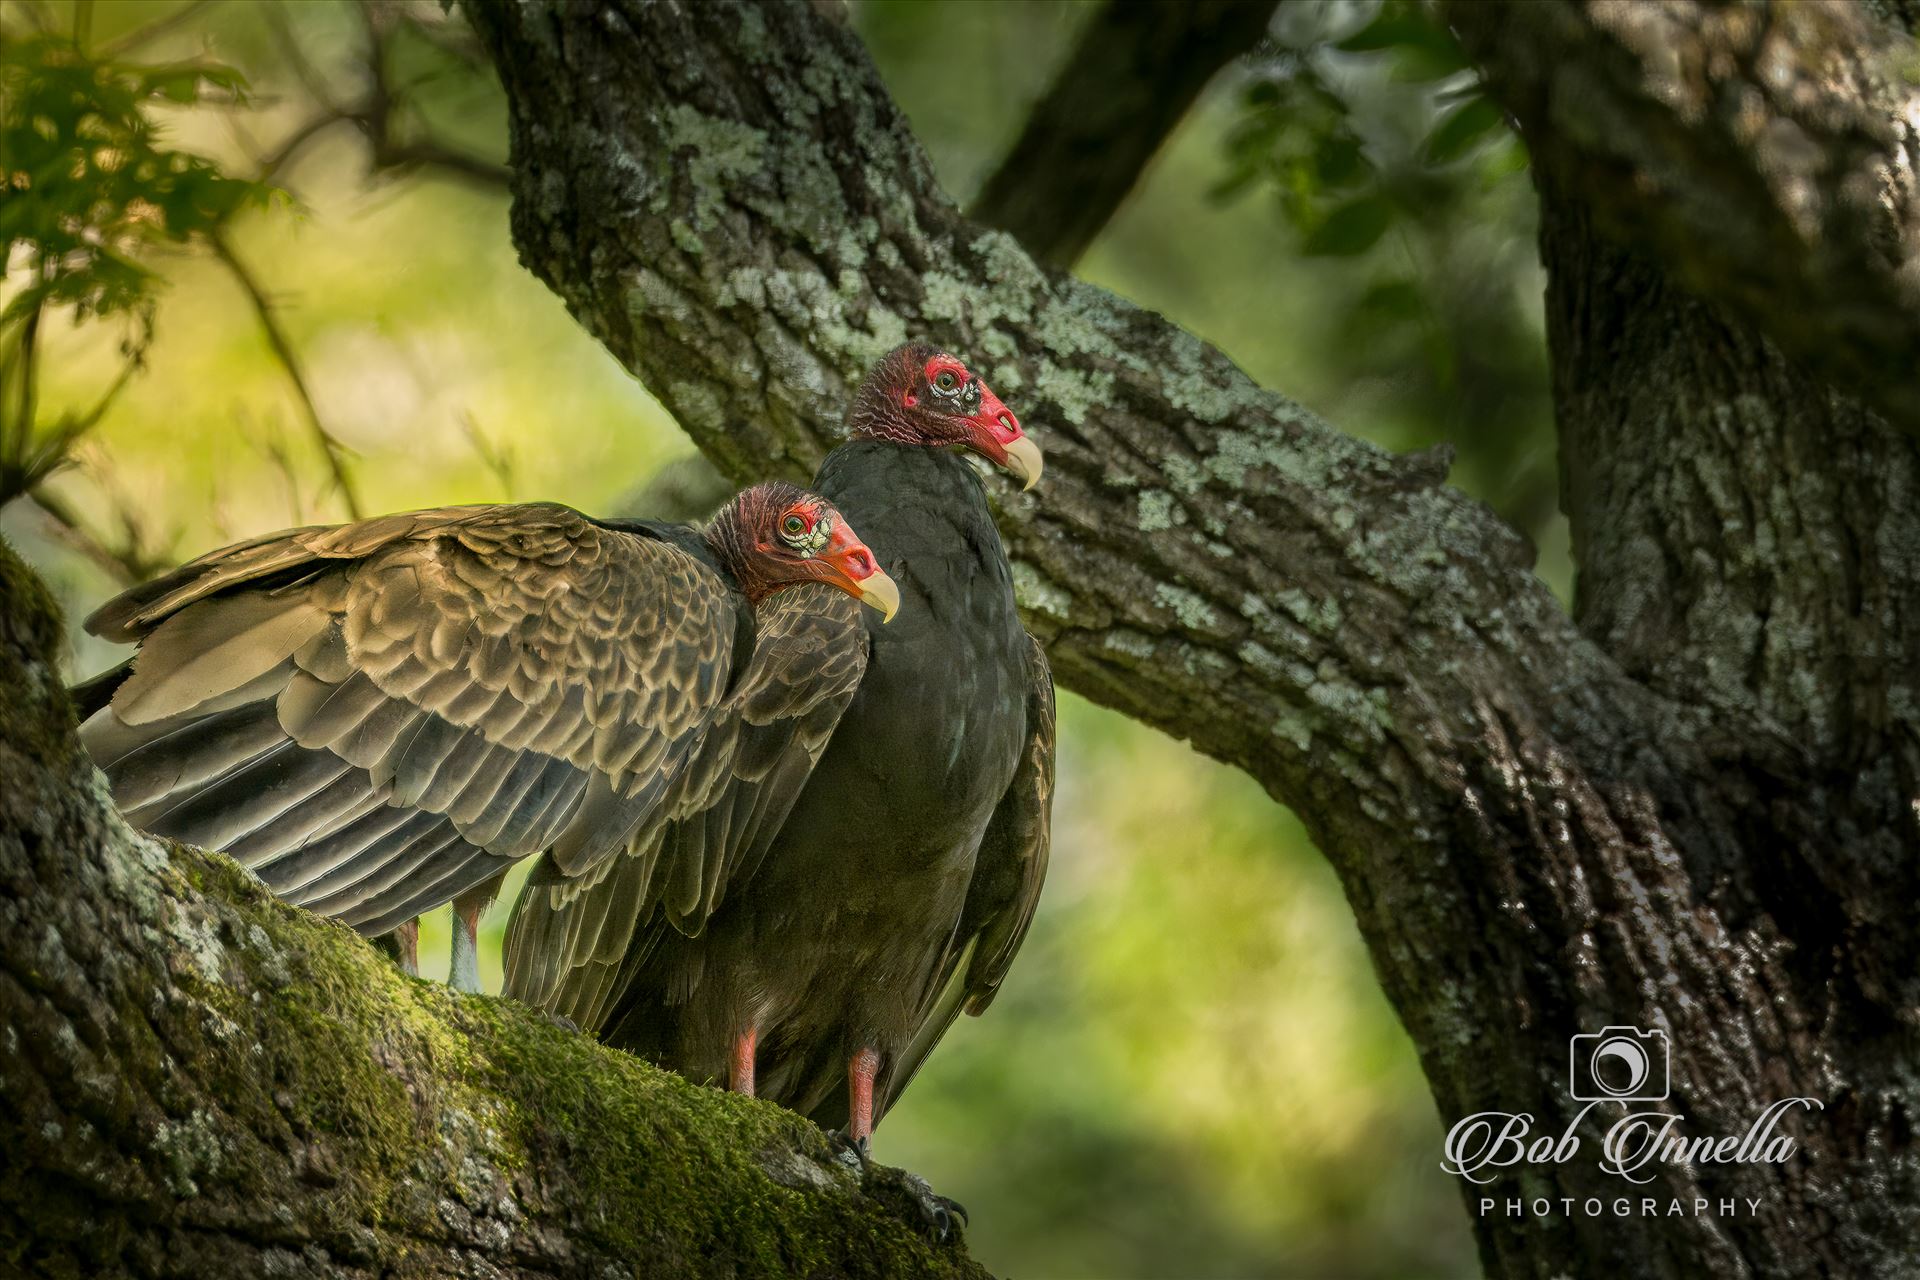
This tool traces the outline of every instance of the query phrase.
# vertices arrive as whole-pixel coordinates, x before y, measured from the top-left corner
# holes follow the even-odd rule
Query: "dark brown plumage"
[[[886,531],[876,545],[904,593],[900,620],[869,632],[871,655],[858,692],[754,875],[729,886],[726,905],[691,928],[648,913],[639,891],[646,872],[626,857],[607,860],[590,886],[550,865],[537,865],[508,930],[506,992],[542,1005],[623,1046],[697,1079],[721,1080],[807,1113],[862,1142],[962,1007],[979,1013],[992,998],[1030,922],[1046,868],[1053,751],[1053,690],[1043,652],[1019,625],[1008,564],[974,471],[944,445],[965,446],[1032,481],[1041,459],[1008,409],[951,355],[913,345],[890,354],[867,379],[848,412],[853,441],[830,454],[815,483],[844,509]],[[660,831],[663,849],[704,845],[724,813],[713,809]]]
[[[617,851],[649,849],[659,826],[684,818],[730,787],[795,791],[865,669],[866,644],[855,596],[897,603],[892,585],[831,506],[790,486],[766,485],[744,492],[705,529],[595,520],[555,504],[450,508],[277,534],[221,550],[109,602],[88,621],[96,635],[140,642],[140,652],[81,731],[127,817],[142,829],[229,852],[285,897],[374,935],[485,883],[518,858],[548,849],[558,866],[580,874]],[[649,900],[680,920],[711,909],[740,845],[647,863]]]

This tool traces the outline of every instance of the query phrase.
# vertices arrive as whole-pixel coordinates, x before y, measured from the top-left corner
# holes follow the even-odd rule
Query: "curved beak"
[[[1043,456],[1039,447],[1023,434],[1018,419],[992,391],[976,380],[981,402],[978,411],[970,418],[975,434],[975,449],[1022,482],[1023,491],[1030,490],[1039,480],[1043,470]]]
[[[1030,490],[1038,483],[1044,468],[1044,460],[1042,452],[1030,438],[1022,435],[1003,445],[1006,456],[1005,468],[1017,479],[1021,481],[1023,491]]]
[[[874,608],[882,614],[883,623],[892,621],[900,606],[900,592],[894,580],[884,572],[876,569],[873,573],[857,582],[858,595],[862,602]]]
[[[827,568],[832,584],[882,613],[883,621],[891,621],[899,609],[901,598],[899,588],[893,579],[878,567],[877,559],[842,517],[834,528],[820,561]]]

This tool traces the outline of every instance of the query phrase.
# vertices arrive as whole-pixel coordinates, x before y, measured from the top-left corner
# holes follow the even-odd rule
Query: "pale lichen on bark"
[[[508,90],[519,188],[513,227],[525,259],[736,479],[806,472],[833,441],[846,391],[875,350],[902,333],[938,341],[978,364],[1048,450],[1047,484],[1033,495],[992,487],[1026,615],[1062,682],[1243,767],[1296,809],[1339,870],[1388,992],[1412,1033],[1445,1118],[1488,1109],[1527,1111],[1555,1133],[1568,1121],[1566,1037],[1611,1022],[1661,1027],[1677,1045],[1673,1107],[1710,1132],[1735,1130],[1772,1090],[1843,1099],[1789,1167],[1662,1169],[1649,1195],[1753,1195],[1775,1207],[1750,1222],[1479,1221],[1488,1266],[1514,1275],[1883,1272],[1912,1263],[1920,1176],[1901,1139],[1920,1100],[1855,1028],[1915,1022],[1914,935],[1856,889],[1859,867],[1912,878],[1872,842],[1830,855],[1813,832],[1885,823],[1908,764],[1884,765],[1885,783],[1850,791],[1843,762],[1787,752],[1761,710],[1850,650],[1843,628],[1808,634],[1814,661],[1704,667],[1725,696],[1708,698],[1588,613],[1576,626],[1532,573],[1527,543],[1445,482],[1446,454],[1395,457],[1341,434],[1161,318],[1033,263],[1010,236],[967,224],[946,199],[852,32],[802,6],[614,2],[593,10],[477,3],[472,10]],[[1665,5],[1474,5],[1491,68],[1570,40],[1527,66],[1632,76],[1632,59],[1581,32],[1581,22],[1755,22],[1753,7],[1708,10],[1677,0]],[[1756,298],[1825,323],[1835,299],[1761,214]],[[1668,100],[1653,77],[1650,101],[1607,117],[1606,146],[1649,110],[1647,146],[1725,152],[1723,123]],[[1686,528],[1675,488],[1649,484],[1633,522],[1601,503],[1588,547]],[[1905,600],[1920,575],[1912,558],[1878,545],[1844,547],[1837,571]],[[1529,1174],[1526,1193],[1580,1198],[1618,1193],[1590,1164]],[[1683,413],[1669,466],[1711,465],[1710,416]],[[1897,479],[1912,459],[1849,418],[1849,444]],[[1775,6],[1760,18],[1795,33],[1853,18],[1819,6]],[[1756,243],[1744,224],[1699,256],[1711,271]],[[1576,158],[1597,139],[1576,119],[1572,139],[1528,138]],[[1673,223],[1705,234],[1697,213],[1748,181],[1733,163],[1723,190]],[[1648,204],[1647,190],[1582,190],[1598,205]],[[1857,268],[1863,242],[1848,223],[1827,243]],[[1802,487],[1787,501],[1831,504],[1862,489]],[[617,174],[649,174],[644,207],[623,200]],[[1666,580],[1632,607],[1673,607],[1682,580]],[[1884,316],[1899,297],[1880,279],[1860,316]],[[1783,591],[1813,572],[1812,558],[1782,557]],[[1789,654],[1799,643],[1788,609],[1767,633]],[[749,129],[759,168],[714,159],[738,156]],[[1713,67],[1714,84],[1735,84],[1748,69]],[[1914,634],[1903,605],[1887,636]],[[1688,238],[1656,237],[1678,259]]]
[[[1523,1109],[1554,1133],[1569,1122],[1567,1036],[1614,1022],[1663,1028],[1675,1044],[1672,1111],[1700,1133],[1734,1133],[1772,1097],[1806,1093],[1830,1104],[1787,1165],[1662,1167],[1643,1195],[1759,1199],[1752,1219],[1479,1221],[1488,1268],[1508,1274],[1902,1274],[1920,1266],[1920,1088],[1903,1052],[1920,1024],[1920,935],[1902,908],[1920,891],[1920,759],[1910,678],[1920,641],[1914,447],[1731,320],[1672,291],[1673,271],[1745,308],[1793,354],[1818,327],[1880,323],[1909,350],[1904,186],[1858,181],[1905,156],[1867,28],[1842,6],[1460,5],[1461,27],[1525,124],[1545,193],[1556,383],[1582,586],[1576,626],[1530,573],[1527,544],[1445,483],[1445,454],[1395,457],[1342,435],[1162,319],[1034,264],[1011,237],[966,224],[947,201],[851,32],[809,6],[612,2],[596,6],[474,5],[512,103],[517,238],[529,263],[736,478],[807,473],[830,444],[847,389],[873,356],[907,335],[931,337],[979,363],[1049,449],[1048,485],[1035,495],[993,486],[1024,606],[1062,681],[1245,768],[1299,812],[1340,873],[1387,989],[1418,1045],[1443,1116]],[[113,822],[70,741],[0,707],[31,786],[6,793],[0,876],[32,913],[1,900],[0,989],[11,1014],[0,1063],[40,1213],[0,1235],[153,1260],[243,1246],[297,1266],[382,1268],[420,1252],[559,1269],[717,1238],[703,1204],[731,1226],[714,1268],[838,1266],[965,1266],[900,1233],[874,1184],[851,1188],[792,1118],[680,1085],[501,1007],[403,985],[349,939],[273,904],[225,861],[140,845]],[[11,569],[6,614],[26,707],[57,697],[43,617]],[[1535,1168],[1503,1194],[1611,1198],[1620,1184],[1583,1162]],[[1837,356],[1891,412],[1904,412],[1878,337]],[[1666,272],[1592,234],[1588,206],[1609,226],[1644,229]],[[1825,160],[1741,129],[1773,112],[1824,148]],[[78,1208],[104,1197],[136,1208],[92,1235]],[[1667,30],[1701,57],[1664,62],[1644,36]],[[651,1163],[607,1146],[606,1134],[646,1134]],[[1536,99],[1546,66],[1580,94]],[[155,1046],[207,1067],[188,1079]],[[286,1188],[255,1204],[241,1186]]]

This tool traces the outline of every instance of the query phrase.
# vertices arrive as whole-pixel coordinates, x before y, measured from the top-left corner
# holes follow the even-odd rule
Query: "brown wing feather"
[[[906,1050],[890,1065],[882,1109],[901,1095],[926,1058],[962,1010],[977,1017],[990,1005],[1028,931],[1042,891],[1049,858],[1054,772],[1056,709],[1050,666],[1039,642],[1030,636],[1030,684],[1026,707],[1027,737],[1015,775],[991,818],[980,848],[961,919],[927,995],[918,1030]]]
[[[88,621],[96,635],[142,641],[131,674],[82,732],[134,820],[160,833],[231,849],[274,888],[371,930],[399,911],[434,905],[496,874],[506,862],[553,845],[576,868],[627,846],[699,751],[708,718],[727,694],[738,600],[721,576],[669,542],[602,526],[558,504],[439,509],[278,534],[223,549],[111,601]],[[397,807],[427,815],[425,822],[386,823],[379,810]]]
[[[575,877],[545,859],[515,906],[506,939],[504,993],[567,1016],[584,1029],[596,1031],[615,1003],[634,956],[648,950],[645,931],[671,928],[696,936],[731,888],[751,876],[800,792],[864,675],[868,650],[858,604],[828,587],[808,585],[777,593],[758,607],[755,648],[743,673],[648,827],[636,835],[627,854]]]

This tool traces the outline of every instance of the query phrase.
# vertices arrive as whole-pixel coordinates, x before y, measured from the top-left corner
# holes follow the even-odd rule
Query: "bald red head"
[[[704,532],[708,543],[750,602],[757,604],[776,591],[805,582],[822,582],[878,608],[889,620],[900,604],[897,586],[878,566],[877,559],[833,505],[818,495],[783,482],[766,482],[741,491],[717,513]]]
[[[855,395],[848,417],[849,432],[855,439],[877,439],[937,448],[959,447],[971,450],[1014,475],[1029,489],[1039,479],[1043,457],[1007,406],[957,357],[924,343],[909,343],[887,354],[871,369]]]

